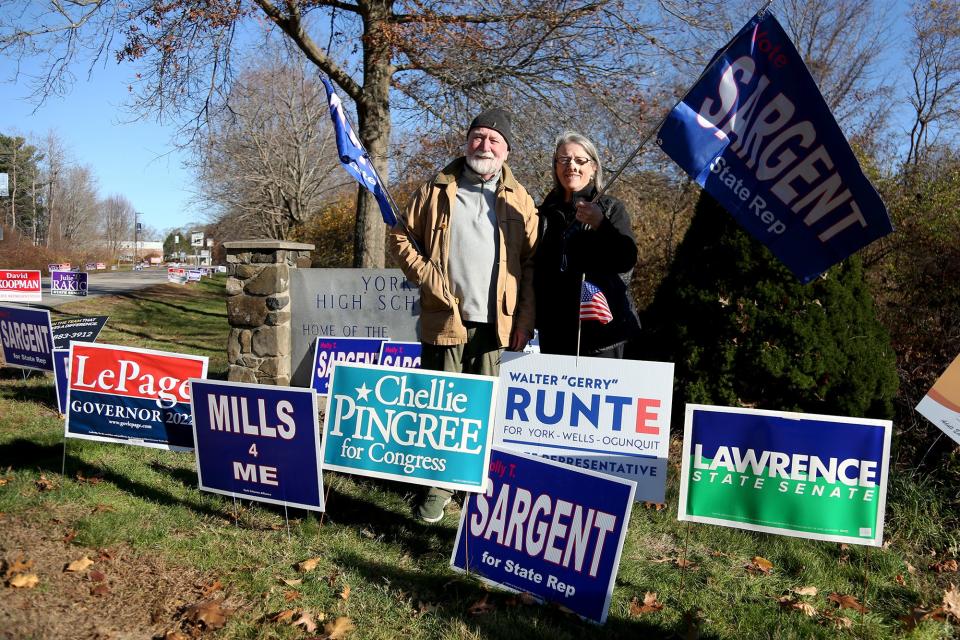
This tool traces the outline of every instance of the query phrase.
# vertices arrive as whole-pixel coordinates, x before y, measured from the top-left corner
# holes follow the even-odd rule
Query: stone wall
[[[226,285],[228,321],[231,327],[227,347],[229,367],[228,381],[281,385],[289,385],[291,376],[291,319],[289,289],[291,269],[310,267],[311,261],[310,254],[315,245],[273,240],[225,241],[229,276]]]

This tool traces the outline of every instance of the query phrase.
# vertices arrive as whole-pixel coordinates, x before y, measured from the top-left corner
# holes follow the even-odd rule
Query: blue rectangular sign
[[[68,382],[68,375],[69,349],[62,349],[56,348],[53,353],[54,371],[54,380],[57,398],[59,413],[63,415],[67,414]]]
[[[0,306],[0,340],[6,365],[53,372],[53,354],[54,344],[49,311],[9,306]]]
[[[407,368],[419,369],[421,365],[422,343],[417,342],[387,341],[382,343],[378,363],[384,366],[391,366]]]
[[[338,364],[331,378],[322,445],[324,468],[350,473],[456,490],[479,491],[484,490],[498,379],[484,376],[355,364]]]
[[[698,81],[670,114],[658,133],[658,145],[731,213],[750,234],[769,248],[804,283],[893,229],[884,204],[862,170],[797,50],[772,13],[754,17],[713,61]]]
[[[465,503],[451,561],[452,568],[480,575],[484,580],[516,591],[529,593],[544,601],[557,603],[590,620],[603,623],[606,619],[634,498],[634,482],[524,454],[493,448],[489,467],[489,483],[485,493],[469,497]]]
[[[325,510],[320,463],[316,395],[312,390],[266,385],[220,382],[192,379],[190,383],[196,460],[200,489],[230,496],[318,511]]]
[[[318,394],[324,395],[328,393],[331,372],[337,363],[360,363],[377,364],[382,344],[386,339],[382,338],[325,337],[320,337],[315,341],[314,358],[314,363],[311,386]]]

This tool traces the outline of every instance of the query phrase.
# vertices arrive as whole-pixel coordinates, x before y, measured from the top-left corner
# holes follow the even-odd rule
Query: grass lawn
[[[194,455],[70,439],[64,456],[63,421],[57,414],[52,377],[6,369],[0,373],[0,554],[5,563],[0,611],[0,637],[263,638],[585,638],[959,638],[957,618],[923,613],[941,606],[945,592],[960,581],[954,561],[960,554],[960,501],[927,478],[891,471],[884,549],[870,549],[677,522],[679,440],[672,447],[666,508],[635,505],[606,626],[596,627],[554,607],[529,604],[525,598],[492,590],[447,568],[458,521],[455,508],[439,525],[424,526],[409,515],[413,487],[332,473],[323,476],[329,492],[326,516],[290,509],[288,530],[284,509],[197,491]],[[225,378],[226,320],[222,277],[189,286],[164,285],[122,296],[84,300],[61,307],[62,313],[111,316],[98,341],[209,356],[211,378]],[[11,586],[15,576],[33,574],[39,579],[33,588]],[[86,556],[94,563],[77,571],[64,571],[65,565]],[[657,596],[643,607],[648,591]]]

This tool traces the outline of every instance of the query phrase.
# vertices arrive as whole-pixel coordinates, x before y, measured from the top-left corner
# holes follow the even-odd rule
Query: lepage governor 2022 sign
[[[543,456],[561,462],[614,475],[637,482],[636,500],[664,503],[673,385],[673,363],[620,360],[612,367],[609,359],[538,354],[504,353],[500,371],[500,387],[494,437],[494,446]]]
[[[193,378],[190,382],[195,451],[200,489],[235,497],[322,511],[324,502],[320,463],[316,397],[312,390],[266,385],[207,381]]]
[[[684,436],[679,507],[679,519],[797,537],[874,546],[882,545],[890,441],[891,421],[687,404]]]
[[[322,444],[323,468],[332,470],[455,490],[482,491],[485,487],[497,378],[483,376],[357,364],[338,364],[332,373]]]
[[[606,618],[634,498],[634,482],[558,463],[539,457],[493,448],[489,468],[490,483],[484,493],[468,497],[464,507],[451,561],[452,568],[478,574],[486,581],[517,591],[529,593],[543,600],[557,603],[588,619],[603,623]]]
[[[72,342],[70,346],[67,412],[64,436],[174,450],[189,450],[194,447],[190,406],[190,378],[206,378],[208,361],[206,357],[163,352],[154,350],[79,342]]]

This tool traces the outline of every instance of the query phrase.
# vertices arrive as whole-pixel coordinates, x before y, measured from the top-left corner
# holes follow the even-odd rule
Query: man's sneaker
[[[416,510],[416,515],[423,521],[427,523],[438,523],[444,516],[444,509],[451,501],[453,492],[446,489],[431,487],[421,501]]]

